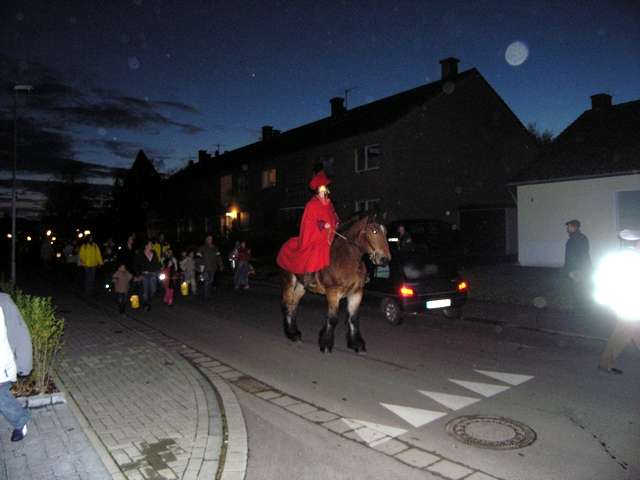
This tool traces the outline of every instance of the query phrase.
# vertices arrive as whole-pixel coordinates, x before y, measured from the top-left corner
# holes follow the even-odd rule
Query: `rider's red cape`
[[[279,266],[289,272],[299,274],[318,271],[328,266],[330,262],[330,249],[338,219],[330,199],[325,205],[318,197],[314,196],[306,205],[300,226],[300,233],[298,237],[291,238],[283,244],[276,259]],[[324,223],[329,223],[332,228],[324,229]]]

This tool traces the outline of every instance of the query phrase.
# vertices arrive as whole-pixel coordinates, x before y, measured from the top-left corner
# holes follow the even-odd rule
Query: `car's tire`
[[[441,309],[443,314],[446,318],[453,319],[457,319],[461,317],[461,309],[456,307],[448,307],[448,308]]]
[[[402,324],[403,320],[403,315],[399,305],[398,305],[397,301],[392,298],[387,297],[382,300],[380,306],[382,312],[384,316],[388,323],[395,326]]]

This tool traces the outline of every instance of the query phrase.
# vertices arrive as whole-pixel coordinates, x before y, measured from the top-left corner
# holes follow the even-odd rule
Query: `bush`
[[[10,294],[29,329],[31,337],[33,352],[33,369],[29,377],[24,383],[32,383],[36,393],[45,393],[51,381],[51,374],[59,351],[62,346],[62,337],[64,330],[64,320],[56,317],[54,306],[50,297],[41,297],[25,294],[19,290],[3,288],[4,291]],[[18,390],[25,390],[19,386]]]

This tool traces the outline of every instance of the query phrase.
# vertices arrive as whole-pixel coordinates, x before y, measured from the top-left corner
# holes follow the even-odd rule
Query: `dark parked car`
[[[395,222],[388,227],[392,260],[388,266],[375,268],[370,271],[370,281],[367,285],[368,293],[381,298],[380,305],[386,320],[393,325],[400,325],[405,314],[415,314],[440,310],[447,318],[455,318],[459,316],[461,307],[466,303],[468,288],[467,282],[461,278],[457,270],[454,237],[447,223],[434,220],[414,221],[408,222]],[[409,251],[399,251],[396,233],[397,224],[402,223],[413,237],[414,247]]]

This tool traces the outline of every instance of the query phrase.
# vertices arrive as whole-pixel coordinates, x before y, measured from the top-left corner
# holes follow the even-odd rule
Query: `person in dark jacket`
[[[143,293],[143,304],[148,312],[151,308],[151,302],[157,288],[158,276],[160,272],[161,266],[160,262],[153,250],[153,242],[147,241],[142,252],[136,255],[134,268],[138,281],[142,281]]]
[[[198,252],[201,256],[204,269],[204,297],[207,298],[210,296],[214,281],[216,272],[224,270],[220,252],[216,245],[214,244],[212,235],[206,235],[205,242],[198,250]]]
[[[125,246],[120,250],[118,252],[117,260],[118,264],[124,264],[127,270],[131,273],[135,273],[135,257],[136,255],[134,247],[134,236],[132,235],[128,237],[128,238]]]
[[[565,256],[564,269],[566,274],[570,280],[574,296],[575,305],[582,308],[588,300],[589,282],[592,267],[589,249],[589,243],[588,239],[580,230],[581,224],[579,220],[574,219],[566,222],[566,229],[569,236],[565,248]]]

